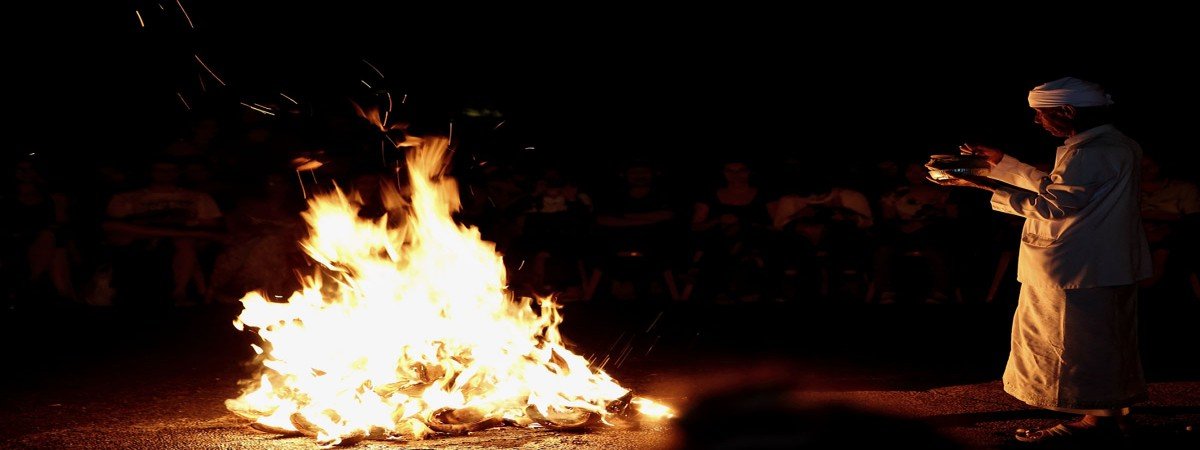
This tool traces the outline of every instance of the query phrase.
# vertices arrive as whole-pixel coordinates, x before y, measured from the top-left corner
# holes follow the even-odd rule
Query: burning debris
[[[579,428],[611,424],[610,419],[637,413],[647,417],[670,417],[671,409],[639,397],[565,347],[557,329],[562,317],[551,299],[516,298],[506,289],[505,268],[493,245],[480,239],[479,230],[455,224],[450,214],[459,208],[458,190],[453,179],[445,175],[447,139],[426,139],[408,155],[411,195],[402,195],[395,185],[384,195],[389,214],[377,220],[358,218],[358,199],[339,190],[314,196],[305,215],[311,234],[301,245],[318,265],[318,273],[304,280],[304,288],[283,302],[251,292],[241,300],[245,308],[233,325],[257,333],[264,345],[254,347],[259,374],[244,383],[242,395],[225,403],[233,413],[253,421],[252,427],[268,433],[309,435],[324,445],[346,445],[365,439],[419,439],[433,433],[460,434],[500,426]]]

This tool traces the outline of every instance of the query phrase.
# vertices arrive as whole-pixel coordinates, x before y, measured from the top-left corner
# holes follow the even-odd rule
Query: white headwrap
[[[1030,107],[1054,107],[1068,105],[1079,107],[1105,106],[1113,103],[1110,96],[1097,84],[1071,77],[1066,77],[1037,86],[1029,92],[1028,100]]]

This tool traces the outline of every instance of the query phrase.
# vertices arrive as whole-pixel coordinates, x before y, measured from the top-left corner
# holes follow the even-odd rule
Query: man
[[[1136,341],[1136,282],[1151,276],[1151,260],[1139,213],[1138,193],[1141,146],[1112,126],[1109,119],[1110,97],[1096,84],[1068,77],[1037,86],[1029,93],[1029,104],[1036,112],[1035,122],[1053,135],[1067,139],[1058,149],[1052,171],[1046,174],[991,147],[963,145],[963,153],[987,157],[992,166],[989,177],[1011,187],[962,179],[945,180],[939,184],[981,188],[992,191],[992,209],[1024,217],[1017,279],[1023,284],[1012,330],[1011,353],[1003,376],[1005,391],[1032,406],[1084,415],[1080,420],[1041,430],[1017,430],[1018,441],[1043,443],[1089,437],[1115,436],[1125,427],[1130,405],[1147,397]]]

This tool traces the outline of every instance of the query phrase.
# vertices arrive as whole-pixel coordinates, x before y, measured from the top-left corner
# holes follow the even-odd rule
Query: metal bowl
[[[932,169],[974,168],[990,168],[991,166],[986,157],[973,155],[931,155],[930,160],[926,165]]]
[[[942,180],[967,177],[986,177],[990,172],[991,166],[986,157],[971,155],[931,155],[931,160],[925,165],[930,172],[930,177],[936,180]]]
[[[956,178],[973,177],[987,177],[990,172],[990,168],[953,168],[951,169],[930,170],[929,173],[930,177],[936,180],[944,180]]]

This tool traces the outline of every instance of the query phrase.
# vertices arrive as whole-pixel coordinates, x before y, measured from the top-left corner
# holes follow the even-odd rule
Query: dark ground
[[[1009,437],[1014,428],[1050,425],[1067,416],[1030,409],[1003,393],[998,381],[1005,359],[1011,310],[1001,305],[931,305],[850,306],[738,305],[699,310],[612,303],[568,304],[564,333],[584,356],[610,357],[607,368],[621,383],[683,409],[702,404],[686,421],[572,433],[502,428],[460,437],[444,437],[415,442],[369,442],[360,448],[661,448],[677,446],[688,432],[688,444],[739,443],[759,448],[769,441],[746,441],[755,413],[744,399],[769,397],[771,404],[787,404],[793,414],[779,426],[816,443],[831,437],[837,442],[901,443],[917,434],[889,434],[889,430],[931,428],[968,448],[1009,448],[1017,445]],[[315,448],[308,438],[281,438],[256,432],[224,409],[223,400],[237,395],[236,381],[246,373],[241,363],[249,358],[248,337],[235,331],[230,323],[237,310],[228,307],[136,312],[80,309],[12,310],[0,313],[6,381],[0,389],[0,448]],[[1186,430],[1200,424],[1200,361],[1194,348],[1200,341],[1200,304],[1168,303],[1143,300],[1142,323],[1143,360],[1151,386],[1151,401],[1137,407],[1139,431],[1123,448],[1200,448],[1200,432]],[[704,400],[737,386],[767,388]],[[628,354],[618,367],[619,354]]]

